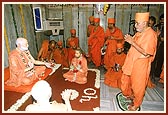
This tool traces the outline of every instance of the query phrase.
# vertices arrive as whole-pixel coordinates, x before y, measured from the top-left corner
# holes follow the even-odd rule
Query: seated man
[[[77,48],[75,51],[75,56],[72,60],[71,62],[70,69],[68,72],[63,74],[63,76],[65,79],[66,80],[73,82],[75,82],[79,84],[83,84],[87,83],[87,74],[88,72],[87,61],[85,57],[83,57],[82,52],[80,48]]]
[[[62,41],[58,41],[57,44],[58,47],[56,48],[52,55],[52,59],[54,59],[54,61],[58,64],[62,64],[62,67],[69,67],[68,60],[68,52],[66,48],[63,48],[63,46]]]
[[[72,111],[72,110],[69,99],[70,99],[70,93],[66,92],[64,92],[61,94],[65,102],[65,104],[61,103],[57,103],[56,101],[52,101],[52,102],[49,101],[52,95],[52,89],[47,81],[43,80],[39,80],[41,81],[36,82],[34,86],[33,86],[31,91],[32,97],[37,101],[32,103],[34,104],[32,104],[28,105],[25,110],[28,111],[33,112],[37,111],[36,112],[44,111],[43,112],[63,111]]]
[[[121,69],[124,63],[126,56],[126,54],[122,51],[124,51],[123,46],[123,44],[122,43],[118,43],[117,45],[116,54],[114,54],[109,63],[111,63],[108,65],[111,65],[111,69],[110,67],[105,74],[105,78],[104,82],[105,84],[115,88],[120,88],[121,84],[122,69],[121,71]]]
[[[55,40],[50,40],[52,41],[46,40],[44,40],[41,47],[40,51],[39,51],[37,59],[41,61],[46,61],[51,62],[53,60],[51,56],[51,53],[54,52],[55,48],[56,48],[56,44]]]
[[[33,83],[33,81],[41,76],[43,76],[44,73],[46,68],[45,66],[50,67],[51,64],[49,63],[38,61],[33,58],[28,49],[28,41],[24,38],[17,38],[16,42],[17,48],[10,52],[9,57],[9,62],[10,78],[4,83],[10,86],[19,87],[17,86],[24,85],[29,85]],[[36,65],[46,65],[44,66],[34,66]]]

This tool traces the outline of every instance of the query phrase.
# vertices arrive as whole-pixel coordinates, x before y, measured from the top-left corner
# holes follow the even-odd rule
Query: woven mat
[[[120,109],[124,111],[128,111],[127,106],[128,108],[129,103],[131,103],[131,100],[126,99],[123,95],[122,92],[119,92],[116,96],[117,102]],[[139,111],[140,111],[140,107],[136,110]]]

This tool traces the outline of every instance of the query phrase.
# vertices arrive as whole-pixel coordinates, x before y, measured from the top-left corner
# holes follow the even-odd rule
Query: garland
[[[100,111],[100,108],[98,107],[96,107],[92,109],[95,111]]]
[[[26,68],[29,68],[30,67],[28,63],[27,65],[25,58],[24,59],[24,54],[21,52],[19,55],[22,60],[22,61],[25,65]],[[33,68],[27,72],[27,77],[28,77],[32,76],[35,71],[35,69]],[[29,51],[24,51],[24,52],[30,61],[31,59],[32,61],[31,55],[30,57]]]
[[[96,69],[88,69],[91,71],[97,72],[96,73],[95,83],[94,87],[99,88],[100,88],[100,70]]]
[[[68,99],[67,98],[71,100],[77,99],[76,98],[79,96],[79,92],[75,90],[71,89],[64,89],[66,90],[62,91],[61,95],[64,100]],[[68,96],[69,96],[69,97],[68,98]]]
[[[22,103],[23,105],[30,96],[31,94],[31,92],[27,92],[26,94],[21,97],[21,99],[18,99],[15,104],[14,104],[6,111],[15,111],[20,107],[22,106]]]

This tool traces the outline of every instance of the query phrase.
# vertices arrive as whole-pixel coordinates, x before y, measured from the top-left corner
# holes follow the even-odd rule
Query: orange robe
[[[32,71],[24,72],[24,71],[28,66],[28,62],[31,61],[32,57],[29,51],[26,52],[28,53],[18,51],[17,49],[13,50],[9,55],[9,62],[10,76],[9,80],[8,80],[4,83],[10,86],[14,86],[17,87],[21,85],[25,85],[21,83],[24,78],[28,78],[31,81],[30,84],[35,80],[36,80],[37,77],[42,75],[43,72],[44,74],[46,67],[44,66],[35,66]]]
[[[126,96],[131,96],[133,95],[135,97],[133,101],[135,107],[139,107],[142,103],[145,92],[145,88],[146,89],[149,77],[150,69],[151,62],[152,62],[155,56],[157,43],[157,36],[153,29],[149,27],[146,30],[141,33],[137,32],[134,36],[134,39],[135,41],[140,47],[144,49],[144,51],[152,56],[148,58],[146,57],[138,51],[132,46],[131,47],[128,52],[127,56],[124,63],[123,68],[122,66],[123,74],[121,80],[121,87],[122,93]]]
[[[43,60],[44,58],[44,60],[49,59],[49,56],[50,52],[48,52],[49,40],[44,40],[42,44],[41,48],[38,55],[39,60]]]
[[[149,77],[147,85],[147,87],[152,88],[154,88],[156,86],[152,81],[150,77]]]
[[[104,29],[100,26],[98,26],[95,32],[94,30],[95,28],[92,29],[90,36],[88,39],[88,43],[90,50],[91,57],[93,62],[96,66],[97,67],[101,65],[101,49],[104,44],[104,39],[105,41],[104,36],[105,38]]]
[[[108,68],[107,72],[105,74],[105,78],[104,83],[112,87],[116,88],[120,88],[121,84],[121,81],[122,71],[120,68],[118,72],[117,72],[111,67],[114,67],[115,64],[118,64],[122,67],[124,63],[126,56],[126,54],[125,53],[119,54],[116,53],[113,57],[109,62],[110,64],[110,68]]]
[[[94,28],[94,25],[89,24],[87,28],[87,36],[89,37],[91,32]],[[91,56],[90,58],[91,55],[89,45],[88,46],[88,57],[89,55],[88,59],[89,63],[91,60]]]
[[[70,69],[68,72],[63,74],[63,77],[67,79],[68,81],[75,82],[79,84],[83,84],[87,83],[87,77],[88,71],[87,62],[86,58],[82,56],[83,57],[77,58],[76,57],[72,59]]]
[[[66,49],[68,50],[68,56],[67,59],[68,57],[67,61],[68,59],[68,64],[70,64],[72,60],[75,56],[75,50],[74,49],[70,47],[71,48]]]
[[[109,61],[114,54],[116,53],[117,45],[118,41],[117,40],[122,40],[120,41],[123,42],[124,45],[123,34],[122,32],[119,28],[115,27],[115,31],[113,32],[114,33],[110,32],[109,28],[106,30],[105,37],[106,38],[110,36],[114,37],[114,38],[118,39],[116,40],[112,39],[107,39],[105,43],[106,47],[107,46],[105,55],[104,56],[104,63],[107,70],[109,67]]]
[[[57,48],[54,50],[53,57],[54,61],[58,64],[62,64],[63,67],[69,67],[68,60],[68,53],[66,48],[61,48],[63,49]]]
[[[67,46],[70,47],[70,42],[74,42],[77,48],[78,46],[79,48],[79,38],[77,37],[73,38],[71,37],[67,39]]]
[[[89,24],[87,28],[87,33],[88,35],[87,36],[89,37],[91,32],[94,27],[94,25]]]

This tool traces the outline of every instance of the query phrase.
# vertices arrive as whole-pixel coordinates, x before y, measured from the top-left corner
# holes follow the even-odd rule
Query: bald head
[[[28,41],[24,38],[17,38],[16,43],[17,46],[21,44],[26,43]]]
[[[41,81],[36,82],[32,88],[31,93],[34,99],[38,101],[42,101],[45,100],[43,101],[49,100],[52,94],[52,90],[48,82],[44,80],[39,80]]]
[[[22,51],[28,50],[28,43],[27,39],[23,38],[17,38],[16,42],[17,48],[21,50]]]

